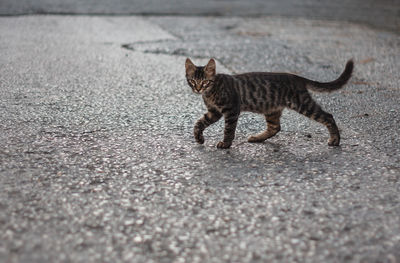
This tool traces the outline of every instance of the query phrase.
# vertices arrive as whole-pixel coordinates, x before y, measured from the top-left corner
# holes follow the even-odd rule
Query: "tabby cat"
[[[353,60],[348,61],[344,71],[339,78],[331,82],[323,83],[311,80],[295,75],[287,73],[273,73],[261,72],[247,73],[236,75],[216,74],[216,62],[211,58],[205,67],[194,65],[188,57],[185,64],[187,82],[194,92],[202,95],[205,104],[208,110],[196,123],[194,127],[194,137],[198,143],[204,144],[203,130],[224,116],[225,122],[224,136],[223,140],[217,144],[217,148],[229,148],[235,136],[236,127],[240,112],[247,111],[264,114],[267,124],[267,129],[261,133],[248,137],[248,142],[262,142],[280,132],[280,118],[284,108],[292,109],[326,126],[330,135],[328,146],[338,146],[340,142],[340,136],[338,128],[332,115],[322,110],[320,106],[313,100],[308,90],[319,92],[330,92],[342,88],[350,78],[353,70]]]

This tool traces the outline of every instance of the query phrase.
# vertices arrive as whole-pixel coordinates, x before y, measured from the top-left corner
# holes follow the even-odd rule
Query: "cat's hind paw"
[[[230,148],[230,147],[232,143],[227,143],[222,141],[217,144],[217,148],[221,149],[225,149]]]
[[[259,136],[251,136],[248,138],[248,142],[251,143],[257,143],[264,142],[266,139],[267,138],[263,138]]]

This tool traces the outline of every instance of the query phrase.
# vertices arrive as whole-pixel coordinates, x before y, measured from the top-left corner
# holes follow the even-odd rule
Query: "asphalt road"
[[[399,57],[400,37],[396,34],[356,24],[292,18],[147,17],[41,16],[0,17],[0,262],[342,262],[400,262],[400,154]],[[354,76],[345,90],[330,94],[315,94],[315,98],[335,117],[342,132],[342,147],[327,147],[328,136],[324,127],[290,111],[284,112],[281,134],[261,145],[246,143],[247,136],[264,129],[262,117],[252,114],[242,114],[231,150],[218,150],[215,146],[222,136],[222,122],[205,131],[206,145],[197,145],[192,136],[193,123],[205,111],[201,98],[191,93],[184,80],[184,62],[187,55],[197,63],[205,63],[210,56],[217,59],[217,71],[226,73],[259,70],[294,72],[317,80],[332,80],[341,72],[347,59],[353,57],[356,62]]]
[[[307,0],[283,0],[275,1],[253,0],[241,1],[211,0],[200,1],[194,0],[170,0],[166,1],[162,0],[120,0],[116,1],[100,0],[87,0],[83,1],[71,0],[67,1],[61,0],[38,0],[34,1],[28,0],[11,1],[7,0],[0,0],[0,15],[43,14],[77,14],[112,15],[159,15],[210,16],[264,16],[269,15],[278,16],[341,21],[349,21],[366,24],[376,27],[390,30],[400,32],[400,2],[397,0],[351,0],[341,1],[337,0],[333,1]]]

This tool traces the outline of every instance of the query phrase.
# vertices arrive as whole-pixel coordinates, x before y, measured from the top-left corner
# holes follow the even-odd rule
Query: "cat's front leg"
[[[226,113],[224,113],[225,124],[224,133],[224,137],[223,141],[222,141],[217,144],[217,148],[220,148],[225,149],[230,147],[235,136],[235,132],[239,115],[239,111],[230,111]]]
[[[203,144],[204,143],[204,139],[203,132],[207,127],[219,120],[222,116],[222,115],[218,110],[214,109],[209,109],[209,111],[202,116],[196,123],[194,127],[194,135],[195,139],[199,144]]]

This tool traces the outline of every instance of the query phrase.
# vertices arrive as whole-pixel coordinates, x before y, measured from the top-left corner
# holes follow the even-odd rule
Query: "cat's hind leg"
[[[251,136],[248,138],[248,142],[262,142],[269,138],[270,138],[277,134],[281,129],[280,122],[280,118],[283,110],[279,110],[268,114],[265,114],[265,118],[267,123],[267,129],[263,132],[256,135]]]
[[[294,98],[288,107],[306,116],[311,119],[316,121],[326,126],[329,132],[330,136],[328,143],[329,146],[338,146],[340,142],[340,135],[339,130],[333,117],[332,114],[328,113],[321,109],[321,108],[311,97],[308,93],[304,93],[302,97],[296,98],[298,99]]]

